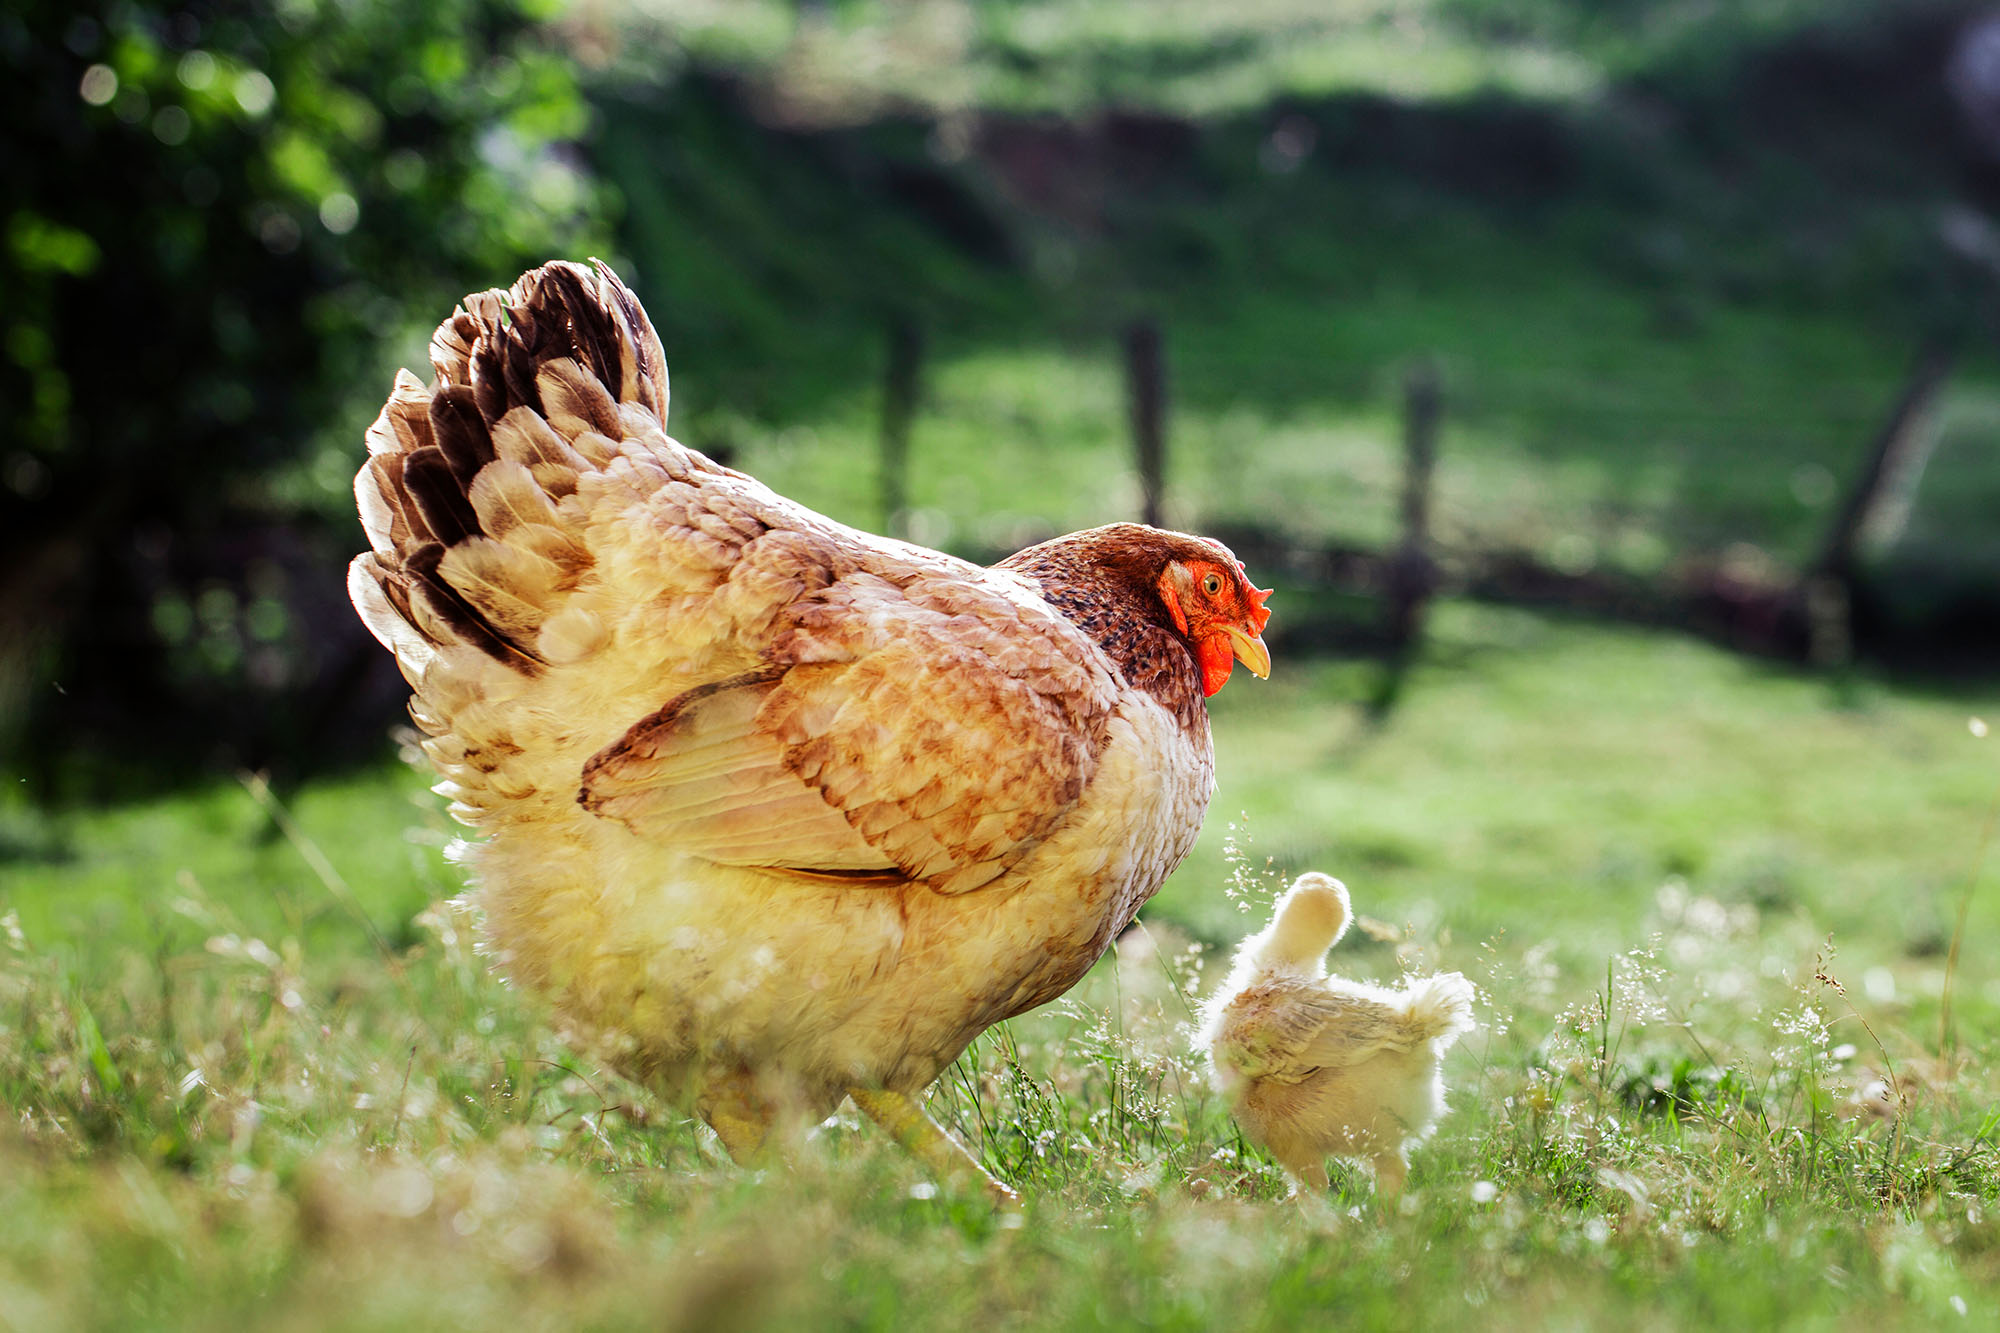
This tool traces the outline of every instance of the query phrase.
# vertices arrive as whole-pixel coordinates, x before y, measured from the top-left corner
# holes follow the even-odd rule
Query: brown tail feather
[[[472,385],[450,384],[441,386],[433,396],[428,415],[435,443],[461,487],[468,486],[480,469],[495,456],[488,426]]]
[[[437,380],[428,389],[404,373],[368,436],[370,458],[356,478],[357,501],[373,550],[354,563],[354,601],[371,630],[414,671],[429,665],[432,648],[462,643],[525,675],[535,675],[546,665],[538,649],[539,628],[588,569],[591,559],[556,507],[584,472],[608,463],[612,446],[628,436],[623,410],[635,406],[661,430],[668,402],[666,366],[658,339],[636,298],[608,268],[556,262],[524,275],[511,290],[476,293],[437,328],[430,347]]]
[[[424,528],[432,534],[436,542],[448,545],[462,541],[480,532],[479,520],[465,493],[465,483],[459,478],[441,449],[432,446],[403,457],[400,481],[405,496],[412,502]]]

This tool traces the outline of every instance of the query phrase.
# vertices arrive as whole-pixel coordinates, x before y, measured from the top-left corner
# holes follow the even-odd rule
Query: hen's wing
[[[719,862],[814,874],[923,880],[940,892],[962,892],[990,882],[1041,841],[1078,802],[1093,772],[1115,701],[1115,682],[1068,622],[1029,600],[1008,595],[1001,576],[977,571],[899,569],[891,558],[883,574],[860,569],[791,605],[760,669],[683,693],[594,756],[584,770],[581,800],[593,813],[619,820],[641,835]]]

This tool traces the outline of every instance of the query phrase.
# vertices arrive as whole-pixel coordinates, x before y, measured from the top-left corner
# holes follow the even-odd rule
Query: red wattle
[[[1233,647],[1226,635],[1216,634],[1201,640],[1195,645],[1197,662],[1200,668],[1204,696],[1213,696],[1227,683],[1236,662]]]

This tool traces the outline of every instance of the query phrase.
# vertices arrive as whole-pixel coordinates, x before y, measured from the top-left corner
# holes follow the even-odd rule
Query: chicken
[[[989,568],[833,523],[668,437],[665,354],[640,304],[610,270],[556,262],[466,301],[434,334],[432,386],[403,371],[372,430],[355,494],[371,548],[349,570],[353,604],[412,684],[411,713],[455,815],[484,835],[463,848],[488,953],[503,975],[548,996],[569,1027],[621,1069],[702,1116],[736,1159],[750,1162],[848,1097],[942,1175],[980,1169],[921,1109],[920,1093],[985,1027],[1056,998],[1077,982],[1195,842],[1214,784],[1206,702],[1239,662],[1266,676],[1265,598],[1219,542],[1121,523],[1044,542]]]
[[[1386,1197],[1399,1193],[1407,1172],[1407,1148],[1427,1137],[1445,1108],[1440,1056],[1472,1023],[1473,986],[1460,973],[1446,973],[1410,980],[1397,990],[1326,975],[1325,956],[1350,924],[1350,902],[1343,883],[1311,871],[1299,877],[1278,903],[1270,925],[1241,944],[1230,976],[1204,1006],[1198,1041],[1209,1054],[1214,1079],[1249,1139],[1266,1149],[1298,1182],[1320,1191],[1328,1186],[1325,1161],[1329,1154],[1373,1159],[1379,1192]]]

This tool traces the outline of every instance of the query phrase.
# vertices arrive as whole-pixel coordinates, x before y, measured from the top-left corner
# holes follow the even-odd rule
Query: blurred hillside
[[[10,756],[57,790],[89,765],[245,763],[296,772],[378,748],[401,684],[343,607],[340,568],[358,542],[346,486],[394,364],[423,365],[426,332],[458,296],[554,255],[602,254],[635,285],[658,323],[675,375],[675,433],[835,516],[976,555],[1138,511],[1116,340],[1130,319],[1158,320],[1169,372],[1168,518],[1189,525],[1260,528],[1292,543],[1382,548],[1396,538],[1401,376],[1425,357],[1441,366],[1446,401],[1435,532],[1443,549],[1515,551],[1555,569],[1652,578],[1695,563],[1781,575],[1810,562],[1882,419],[1926,348],[1953,357],[1917,458],[1868,536],[1868,649],[1914,662],[1958,660],[1990,634],[2000,590],[2000,382],[1990,340],[2000,186],[2000,60],[1979,8],[1960,3],[1392,0],[1195,3],[638,3],[561,7],[465,1],[411,12],[382,5],[17,7],[0,19],[8,180],[0,465],[0,697]],[[886,352],[896,329],[916,330],[925,351],[904,515],[883,514],[875,458]]]

